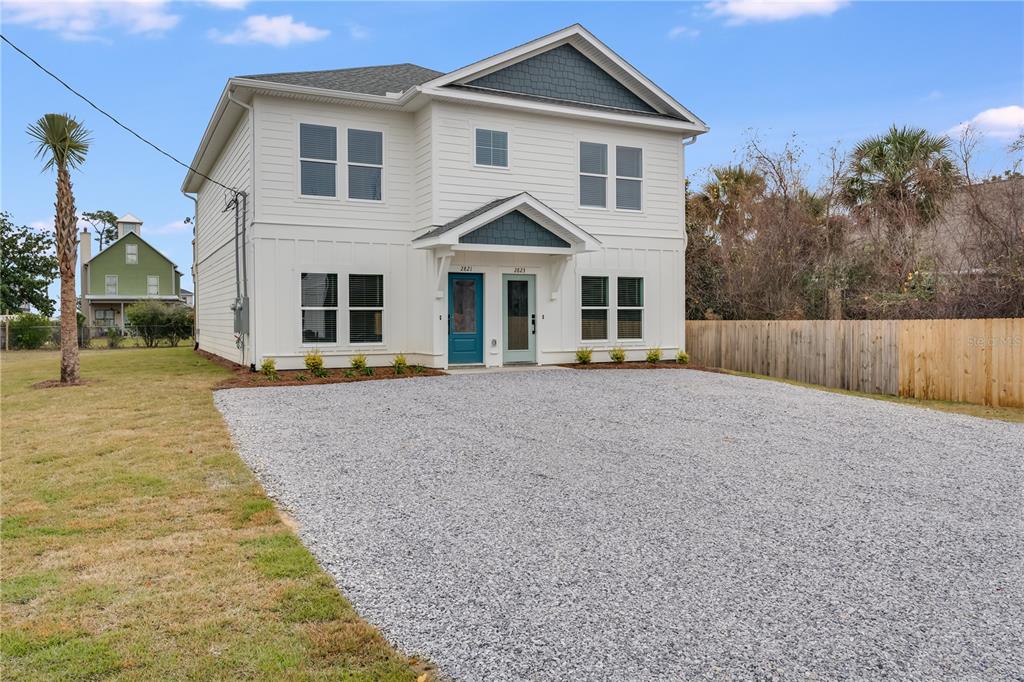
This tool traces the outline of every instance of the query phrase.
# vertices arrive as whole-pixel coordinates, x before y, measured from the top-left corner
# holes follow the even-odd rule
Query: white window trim
[[[576,198],[578,208],[582,210],[608,211],[609,196],[608,187],[609,172],[607,170],[611,165],[611,161],[608,157],[613,146],[607,142],[598,142],[581,138],[576,141],[576,156],[577,178]],[[581,165],[580,148],[582,143],[605,145],[606,148],[606,173],[600,174],[581,171]],[[587,205],[581,203],[581,182],[580,178],[584,176],[604,178],[605,184],[605,206]]]
[[[160,295],[160,275],[147,275],[147,295],[149,296]],[[156,287],[156,291],[154,292],[151,290],[153,286],[153,280],[155,280]]]
[[[105,275],[105,295],[117,295],[119,286],[119,279],[118,275],[111,275],[107,274],[109,275]],[[112,293],[110,290],[110,283],[112,279],[114,286],[114,290]]]
[[[629,345],[635,344],[642,345],[646,337],[646,308],[647,296],[646,277],[639,274],[619,273],[614,276],[615,282],[615,338],[619,343]],[[638,306],[618,306],[618,282],[619,278],[635,278],[641,280],[641,300],[644,305]],[[618,314],[620,310],[641,310],[641,336],[637,338],[619,338],[618,333]]]
[[[302,306],[302,274],[335,274],[337,279],[336,286],[336,296],[340,297],[342,285],[341,286],[342,274],[336,271],[314,265],[307,267],[303,267],[297,271],[298,295],[298,319],[294,328],[298,329],[300,347],[307,348],[313,348],[328,347],[335,348],[341,345],[339,341],[341,337],[340,322],[338,315],[340,311],[340,304],[335,306]],[[303,310],[336,310],[336,338],[334,342],[326,341],[307,341],[303,338],[302,329],[302,314]],[[340,303],[340,298],[336,298]]]
[[[386,170],[388,155],[388,132],[382,128],[365,126],[347,126],[345,130],[344,150],[345,154],[345,173],[344,184],[346,201],[354,203],[373,204],[385,204],[387,199],[388,174]],[[349,162],[348,157],[348,135],[350,130],[355,130],[369,132],[376,132],[381,133],[382,161],[380,165],[357,162]],[[381,199],[365,199],[353,198],[349,196],[349,170],[350,166],[357,166],[381,169]]]
[[[342,144],[338,137],[344,129],[338,126],[336,122],[308,117],[304,117],[304,119],[296,122],[295,126],[296,156],[296,192],[298,197],[303,200],[322,202],[340,202],[341,171],[340,162]],[[335,128],[336,134],[336,157],[334,161],[310,158],[301,156],[301,124],[316,125]],[[335,167],[335,196],[307,195],[302,193],[302,161],[318,163],[333,163]]]
[[[363,310],[374,311],[378,309],[381,313],[381,340],[368,342],[352,342],[351,337],[351,316],[346,314],[346,335],[349,347],[360,348],[385,346],[388,337],[387,332],[385,309],[384,305],[377,307],[355,306],[347,305],[347,312]],[[382,285],[382,298],[386,303],[387,299],[386,283],[387,278],[383,272],[359,272],[353,271],[345,275],[346,302],[350,301],[349,294],[349,276],[354,275],[365,275],[380,276]]]
[[[577,332],[581,344],[607,343],[614,337],[610,334],[611,328],[611,315],[613,295],[612,284],[613,276],[605,274],[596,274],[582,273],[578,279],[578,290],[579,294],[577,299],[580,315],[578,319]],[[603,306],[584,306],[582,303],[582,279],[585,277],[604,277],[607,281],[607,305]],[[606,310],[606,333],[605,338],[599,339],[584,339],[582,335],[582,310]]]
[[[138,249],[138,244],[125,244],[125,265],[137,265],[139,256]],[[129,255],[133,256],[133,260],[129,260]],[[131,249],[135,249],[133,253],[129,253]]]
[[[645,151],[642,145],[619,144],[615,144],[615,159],[615,210],[629,213],[638,214],[644,213],[645,205],[645,184],[644,180],[645,176],[645,160],[646,156]],[[640,181],[640,209],[622,208],[619,207],[617,201],[618,197],[617,188],[618,179]],[[618,172],[618,156],[617,151],[619,147],[637,149],[640,151],[641,159],[640,177],[620,176]]]
[[[116,318],[114,310],[109,308],[103,308],[94,310],[94,323],[104,323],[109,321],[110,326],[114,324]],[[101,312],[105,315],[101,318],[100,316]],[[109,313],[109,317],[105,314]]]
[[[494,127],[489,127],[482,125],[476,125],[472,127],[473,133],[470,141],[472,149],[471,157],[472,161],[472,166],[479,169],[504,172],[509,172],[512,165],[512,158],[511,154],[512,146],[512,132]],[[482,164],[476,163],[476,138],[478,130],[486,130],[494,132],[505,132],[507,141],[506,154],[507,162],[505,166]]]

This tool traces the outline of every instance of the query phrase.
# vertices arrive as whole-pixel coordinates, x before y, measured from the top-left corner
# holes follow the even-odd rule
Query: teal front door
[[[528,363],[536,363],[536,320],[535,297],[535,275],[513,275],[505,274],[502,281],[503,293],[503,364]]]
[[[483,275],[475,273],[450,273],[448,285],[449,316],[448,357],[449,364],[479,364],[483,362]]]

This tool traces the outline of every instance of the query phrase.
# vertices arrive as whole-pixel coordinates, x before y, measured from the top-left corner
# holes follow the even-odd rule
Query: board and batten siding
[[[682,237],[684,230],[682,137],[679,133],[655,131],[643,128],[583,121],[554,116],[435,102],[431,104],[436,143],[434,180],[437,184],[435,214],[437,223],[443,224],[494,199],[526,191],[595,236],[628,236]],[[578,149],[580,141],[608,144],[607,208],[581,208],[578,201],[579,175]],[[643,209],[639,211],[615,210],[615,145],[639,147],[643,150]],[[509,165],[508,169],[476,167],[474,130],[478,127],[506,131],[509,135]]]
[[[224,211],[226,201],[230,198],[223,188],[206,180],[200,187],[198,193],[195,272],[197,341],[202,349],[233,361],[245,364],[247,360],[235,345],[233,313],[230,309],[236,295],[234,239],[235,221],[234,210]],[[252,194],[251,174],[249,161],[251,145],[248,115],[242,117],[208,175],[223,184]]]

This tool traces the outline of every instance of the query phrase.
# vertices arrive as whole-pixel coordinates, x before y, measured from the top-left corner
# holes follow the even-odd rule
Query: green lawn
[[[768,380],[835,393],[878,400],[929,409],[1009,422],[1024,423],[1024,409],[1011,407],[997,407],[958,402],[909,398],[880,394],[874,394],[833,388],[787,379],[731,370],[724,370],[728,373],[737,376]]]
[[[281,518],[234,449],[225,426],[212,401],[211,386],[229,374],[185,347],[82,352],[82,374],[87,386],[35,389],[33,383],[58,377],[58,355],[54,352],[15,352],[2,355],[2,498],[0,502],[2,557],[0,596],[2,675],[4,680],[275,679],[414,680],[429,667],[396,652],[373,627],[362,621]]]

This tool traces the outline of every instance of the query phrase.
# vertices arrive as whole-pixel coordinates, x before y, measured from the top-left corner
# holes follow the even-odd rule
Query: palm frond
[[[91,140],[90,133],[79,121],[67,114],[48,113],[32,124],[28,126],[27,132],[36,142],[36,158],[44,160],[44,171],[53,168],[76,168],[84,162]]]

